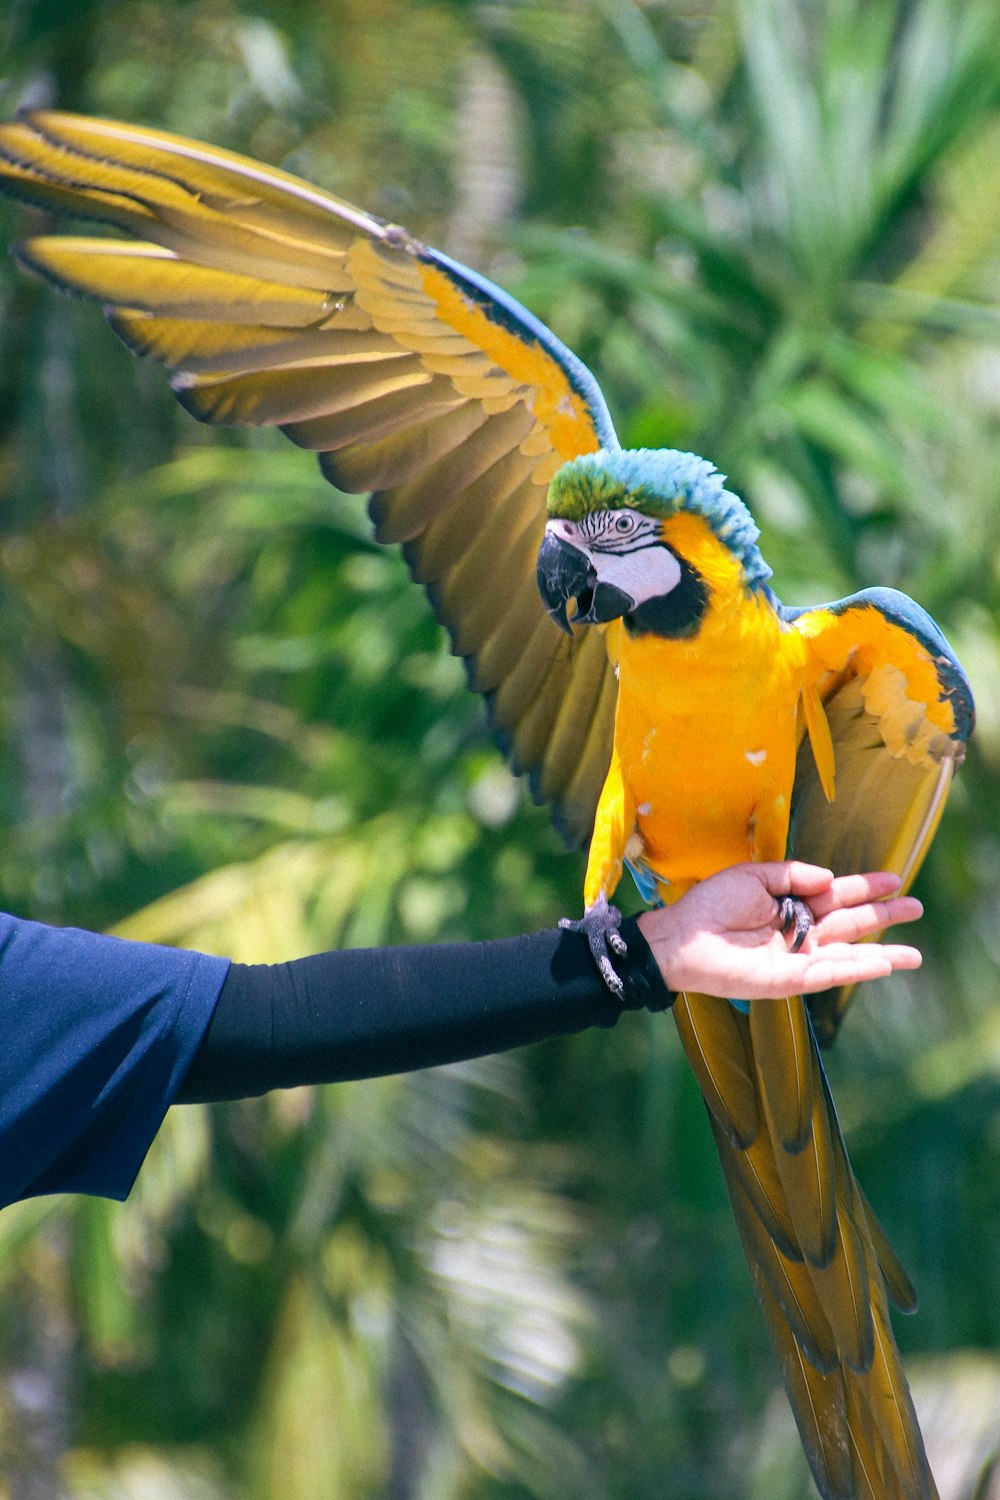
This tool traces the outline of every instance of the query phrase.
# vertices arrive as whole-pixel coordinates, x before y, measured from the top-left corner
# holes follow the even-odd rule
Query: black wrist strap
[[[625,986],[625,998],[623,1009],[647,1009],[655,1013],[666,1011],[674,1004],[677,996],[666,984],[650,947],[639,928],[637,918],[623,918],[620,930],[627,944],[627,955],[622,959],[615,958],[614,966]]]

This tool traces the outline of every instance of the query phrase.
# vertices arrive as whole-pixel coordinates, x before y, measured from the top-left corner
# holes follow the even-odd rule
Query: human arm
[[[5,1039],[0,1073],[0,1204],[38,1193],[74,1191],[124,1198],[168,1107],[175,1102],[237,1097],[301,1083],[369,1076],[466,1058],[617,1021],[623,1008],[600,979],[584,934],[556,929],[499,942],[322,954],[285,965],[229,968],[228,961],[0,916],[0,1021]],[[893,876],[848,877],[840,881],[809,866],[736,867],[706,881],[671,908],[625,920],[621,929],[629,948],[632,1003],[663,1009],[682,985],[737,998],[810,990],[918,965],[914,948],[869,944],[855,949],[856,938],[920,914],[912,898],[887,899]],[[808,899],[817,920],[800,955],[791,955],[779,925],[776,897],[789,891]]]
[[[201,1048],[178,1094],[177,1102],[201,1102],[259,1094],[275,1088],[378,1076],[464,1060],[599,1026],[613,1026],[624,1009],[602,982],[584,935],[560,929],[546,930],[505,940],[331,951],[276,965],[232,965]],[[622,925],[633,954],[634,1003],[666,1008],[672,1000],[633,918]]]
[[[334,952],[272,966],[232,966],[204,1043],[178,1095],[179,1103],[231,1098],[296,1084],[338,1081],[447,1063],[616,1022],[623,1008],[599,977],[584,933],[562,929],[496,942]],[[863,875],[834,881],[831,873],[798,863],[734,867],[700,884],[673,906],[624,921],[621,932],[628,948],[628,1008],[664,1009],[682,987],[737,999],[775,996],[873,977],[919,964],[917,950],[896,945],[854,945],[856,940],[893,923],[919,917],[920,904],[911,898],[885,899],[898,883],[892,875]],[[792,954],[779,927],[776,896],[793,893],[808,900],[817,920],[801,952]]]

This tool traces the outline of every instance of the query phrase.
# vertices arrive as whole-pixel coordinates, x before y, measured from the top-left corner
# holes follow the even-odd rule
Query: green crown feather
[[[682,510],[702,515],[714,532],[741,562],[748,586],[761,588],[772,575],[757,546],[759,530],[743,500],[724,488],[724,477],[706,460],[697,455],[676,450],[601,450],[567,462],[550,481],[547,504],[549,515],[578,521],[595,510],[630,508],[664,519]]]

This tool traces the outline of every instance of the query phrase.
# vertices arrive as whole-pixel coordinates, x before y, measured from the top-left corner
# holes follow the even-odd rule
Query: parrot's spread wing
[[[20,247],[21,260],[58,285],[103,301],[112,325],[131,350],[170,366],[178,398],[201,421],[281,427],[295,443],[317,452],[326,477],[348,492],[372,491],[371,510],[379,540],[400,543],[414,576],[424,584],[517,769],[530,772],[535,793],[553,802],[557,821],[571,842],[587,839],[610,756],[616,692],[600,630],[563,636],[541,606],[534,578],[549,478],[566,459],[618,443],[603,398],[590,373],[541,323],[495,286],[394,227],[275,169],[165,133],[54,112],[38,112],[0,127],[0,187],[48,209],[102,221],[130,238],[36,237]]]
[[[800,745],[793,796],[790,850],[795,856],[833,869],[838,874],[867,870],[890,870],[899,875],[904,892],[911,885],[938,826],[955,770],[961,762],[974,719],[973,697],[963,670],[932,618],[908,597],[891,589],[871,589],[819,609],[783,613],[807,637],[821,671],[819,687],[830,729],[835,766],[836,797],[828,802],[807,735]],[[851,992],[837,989],[809,999],[810,1012],[821,1046],[833,1041]]]

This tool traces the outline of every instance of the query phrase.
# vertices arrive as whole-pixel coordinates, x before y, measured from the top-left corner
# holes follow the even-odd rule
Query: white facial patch
[[[546,529],[586,555],[600,581],[613,586],[634,600],[636,606],[671,592],[681,580],[681,567],[675,555],[660,539],[660,521],[628,508],[590,512],[579,522],[558,518],[548,520]]]
[[[599,580],[612,585],[633,599],[638,606],[653,598],[665,595],[674,589],[681,580],[681,568],[676,556],[661,543],[641,551],[624,555],[610,554],[593,556],[593,561]]]

